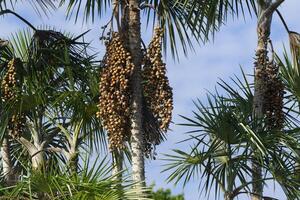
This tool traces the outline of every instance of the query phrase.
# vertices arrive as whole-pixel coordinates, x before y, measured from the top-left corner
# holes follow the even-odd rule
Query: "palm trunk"
[[[253,114],[255,118],[259,119],[263,118],[264,114],[264,103],[265,105],[264,98],[264,84],[265,80],[263,76],[261,76],[261,72],[265,71],[267,63],[268,55],[267,46],[268,48],[268,43],[270,38],[272,18],[274,12],[277,8],[284,0],[278,0],[274,2],[270,0],[258,0],[258,10],[259,8],[257,29],[258,43],[256,53],[256,57],[257,59],[255,69],[255,86],[253,108]],[[253,194],[251,198],[253,200],[261,200],[263,195],[263,190],[262,173],[262,169],[258,162],[254,160],[252,163],[252,177],[253,185],[252,183]]]
[[[13,185],[15,180],[14,181],[13,169],[10,152],[10,142],[8,138],[9,137],[4,137],[2,144],[1,151],[2,162],[3,170],[4,180],[6,185],[9,186]]]
[[[260,165],[255,163],[256,162],[252,162],[252,179],[253,181],[252,188],[253,186],[251,198],[253,200],[261,200],[263,195],[263,183],[261,182],[262,176],[262,169]]]
[[[259,119],[263,118],[264,112],[263,114],[264,96],[264,80],[260,72],[264,71],[266,67],[267,49],[270,32],[272,18],[272,14],[270,17],[265,17],[264,12],[266,7],[261,6],[258,20],[257,32],[258,38],[258,44],[256,52],[257,60],[255,71],[255,83],[254,100],[254,104],[253,111],[255,118]],[[253,180],[252,189],[253,194],[251,198],[253,200],[261,200],[263,193],[262,173],[262,169],[260,165],[254,160],[252,163],[252,182]]]
[[[224,200],[233,200],[233,198],[227,193],[225,193],[224,198]]]
[[[35,142],[35,146],[34,150],[30,151],[31,153],[32,170],[37,174],[44,173],[45,169],[45,161],[44,156],[43,145],[40,145],[36,140]],[[47,193],[41,192],[37,192],[37,199],[40,200],[47,200],[49,199],[46,194]]]
[[[37,151],[33,154],[31,159],[32,163],[32,169],[35,171],[42,171],[44,167],[44,157],[43,153],[44,155],[43,151],[39,150]]]
[[[43,142],[41,138],[43,131],[43,108],[40,108],[39,114],[39,118],[38,119],[35,123],[35,127],[37,131],[32,132],[33,146],[29,147],[30,148],[29,152],[30,152],[32,164],[32,168],[34,171],[41,172],[45,166],[44,165],[44,147],[46,143],[44,140]]]
[[[34,147],[32,152],[31,150],[32,168],[33,170],[38,171],[42,171],[45,166],[44,165],[44,144],[46,143],[41,142],[40,137],[40,136],[42,132],[42,119],[40,119],[40,123],[38,128],[39,130],[40,131],[35,134],[33,134],[33,139]]]
[[[45,142],[41,144],[40,143],[37,137],[33,137],[34,144],[33,142],[33,145],[30,141],[23,137],[16,138],[16,140],[26,148],[28,152],[31,157],[31,161],[32,169],[35,171],[39,171],[43,169],[44,165],[44,148]]]
[[[144,137],[142,123],[142,97],[141,74],[141,64],[142,60],[141,43],[140,13],[139,4],[140,0],[129,0],[128,30],[129,45],[129,49],[132,56],[132,60],[135,67],[132,76],[131,85],[132,83],[132,103],[131,136],[132,163],[132,171],[133,181],[138,182],[142,188],[145,184],[145,179],[144,156]]]
[[[75,150],[77,149],[72,149],[68,154],[68,165],[72,174],[76,174],[77,172],[78,167],[79,153]]]

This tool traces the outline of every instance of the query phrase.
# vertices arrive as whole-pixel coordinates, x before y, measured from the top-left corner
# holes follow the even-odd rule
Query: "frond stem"
[[[285,28],[288,33],[290,33],[290,31],[287,24],[282,15],[278,9],[276,9],[276,12],[278,15]]]
[[[18,14],[14,12],[9,9],[4,9],[6,10],[0,11],[0,16],[3,15],[7,14],[11,14],[15,16],[26,24],[30,27],[35,31],[37,31],[37,29],[28,21],[24,18]]]

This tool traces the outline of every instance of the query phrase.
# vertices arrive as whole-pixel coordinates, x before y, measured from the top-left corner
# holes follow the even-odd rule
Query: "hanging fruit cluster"
[[[16,93],[14,91],[16,87],[16,70],[17,62],[19,62],[15,59],[13,59],[7,63],[7,72],[4,77],[1,84],[2,94],[3,94],[2,99],[4,101],[8,101],[16,97]]]
[[[269,61],[266,51],[262,50],[262,51],[257,53],[257,61],[255,64],[258,66],[265,66],[261,70],[257,70],[257,75],[262,81],[261,88],[263,92],[263,111],[266,116],[266,121],[268,129],[282,129],[284,121],[283,105],[284,87],[282,81],[278,75],[279,71],[279,66],[275,63],[273,61]]]
[[[143,85],[145,100],[147,105],[154,116],[158,121],[160,129],[165,132],[167,131],[172,118],[173,102],[173,96],[172,89],[170,86],[168,78],[166,74],[166,64],[163,62],[162,55],[161,38],[163,34],[163,30],[159,28],[155,28],[155,34],[148,48],[147,53],[145,59],[145,64],[143,70]]]
[[[9,134],[12,138],[19,138],[22,134],[24,130],[25,126],[26,119],[25,119],[24,115],[20,114],[16,115],[13,115],[9,122],[8,126]]]
[[[18,59],[13,59],[7,63],[7,72],[4,77],[2,81],[2,85],[1,87],[3,96],[2,97],[2,101],[6,102],[11,100],[17,97],[17,80],[16,76],[17,74],[16,70],[17,66],[22,62]],[[18,137],[20,137],[25,126],[25,119],[24,115],[20,114],[16,114],[18,115],[13,115],[8,124],[9,135],[13,137],[13,138]]]
[[[104,64],[100,77],[100,86],[99,111],[97,115],[101,119],[104,126],[108,133],[109,141],[111,150],[120,149],[125,148],[125,142],[129,140],[130,136],[131,98],[132,90],[130,86],[130,80],[134,67],[130,53],[126,49],[123,40],[119,33],[112,33],[110,38],[102,37],[106,42],[106,54],[103,62]],[[143,115],[144,149],[146,157],[153,155],[154,146],[159,144],[164,138],[163,133],[167,132],[172,117],[173,101],[172,89],[169,84],[169,81],[166,75],[166,66],[162,58],[161,38],[163,34],[163,30],[156,28],[154,36],[147,50],[145,48],[144,61],[144,66],[142,71],[143,85]]]
[[[279,68],[277,64],[273,63],[269,63],[267,66],[266,71],[267,76],[265,77],[267,78],[265,96],[264,95],[265,103],[265,111],[269,127],[273,129],[279,129],[283,128],[284,118],[283,108],[284,86],[279,76],[278,75]]]
[[[113,33],[111,39],[106,42],[106,54],[105,58],[104,63],[105,64],[100,76],[100,89],[99,108],[98,117],[102,120],[104,127],[108,132],[110,147],[111,150],[117,149],[121,149],[125,147],[125,141],[128,141],[129,137],[130,129],[130,99],[131,93],[129,80],[132,73],[134,67],[131,56],[125,48],[121,38],[118,33]]]
[[[155,155],[155,146],[162,142],[164,139],[164,135],[167,131],[172,118],[173,102],[173,97],[172,88],[170,87],[168,78],[166,74],[166,64],[163,62],[162,53],[161,39],[163,35],[163,30],[160,28],[156,28],[153,37],[145,54],[144,59],[144,65],[142,73],[143,81],[144,105],[144,114],[143,112],[144,120],[143,124],[145,135],[145,152],[146,158],[154,154]],[[154,155],[153,158],[155,159]]]

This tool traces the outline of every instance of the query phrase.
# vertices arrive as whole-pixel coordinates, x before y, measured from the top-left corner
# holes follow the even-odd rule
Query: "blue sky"
[[[157,148],[158,160],[154,161],[147,161],[146,174],[148,183],[156,182],[157,187],[165,187],[170,188],[176,193],[184,193],[187,200],[206,199],[203,194],[202,197],[198,191],[198,180],[194,181],[189,184],[183,189],[181,185],[166,184],[167,173],[161,174],[162,166],[163,162],[158,159],[164,157],[160,154],[166,153],[170,153],[172,149],[177,148],[186,149],[189,145],[175,144],[188,136],[184,134],[188,129],[174,124],[176,124],[184,122],[178,115],[192,116],[193,105],[192,100],[205,98],[206,90],[213,90],[219,78],[226,80],[235,74],[240,74],[240,65],[244,69],[246,73],[252,73],[256,43],[256,19],[247,17],[244,19],[229,19],[227,25],[222,27],[220,32],[217,33],[213,42],[199,46],[195,45],[195,52],[189,52],[188,57],[180,56],[179,62],[172,60],[171,55],[166,58],[169,79],[174,90],[174,112],[173,117],[174,125],[171,126],[172,131],[168,132],[168,140],[162,144]],[[86,39],[92,41],[92,45],[101,56],[104,51],[103,46],[98,39],[100,34],[100,27],[107,22],[107,15],[100,20],[96,20],[94,24],[90,22],[82,26],[81,20],[75,25],[73,20],[69,21],[65,21],[65,9],[59,9],[47,18],[40,19],[33,11],[28,4],[22,3],[16,6],[16,11],[31,22],[36,26],[48,24],[55,27],[59,30],[64,30],[80,34],[89,29],[93,29],[88,35]],[[280,8],[291,30],[300,32],[299,17],[300,0],[287,0]],[[275,14],[272,29],[272,39],[276,51],[280,53],[283,49],[283,43],[287,44],[288,38],[283,26]],[[11,16],[7,16],[0,19],[1,28],[0,33],[0,38],[8,38],[10,34],[25,27],[22,23]],[[271,182],[267,187],[266,193],[281,200],[285,198],[280,189],[276,187],[276,193],[274,190],[274,186]],[[151,34],[151,30],[143,28],[143,35],[148,41]],[[239,199],[249,199],[244,196]],[[210,199],[213,199],[213,193]]]

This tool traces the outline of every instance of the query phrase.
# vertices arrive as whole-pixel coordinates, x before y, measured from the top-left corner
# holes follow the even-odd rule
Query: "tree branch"
[[[16,138],[16,140],[26,148],[30,155],[33,155],[37,150],[37,148],[28,140],[23,137],[19,137],[21,138]]]
[[[70,153],[63,148],[57,147],[49,147],[45,149],[47,151],[53,153],[61,153],[66,157],[68,157]]]
[[[269,4],[271,0],[267,0],[269,2],[266,2],[266,0],[261,0],[257,0],[258,5],[263,8],[266,6],[268,5],[266,4]]]
[[[278,9],[276,9],[276,11],[285,28],[288,33],[290,33],[290,31],[287,24],[284,19],[284,18]]]
[[[11,14],[17,17],[18,18],[30,27],[35,31],[37,30],[31,23],[21,16],[14,12],[8,9],[0,11],[0,16],[3,15],[7,14]]]
[[[61,153],[65,156],[67,157],[69,154],[70,153],[63,148],[57,147],[49,147],[45,149],[47,150],[46,151],[53,153]]]
[[[266,11],[266,15],[272,15],[275,11],[285,0],[276,0],[275,2],[271,3],[269,7],[268,7]]]
[[[117,23],[117,27],[119,32],[121,29],[120,21],[118,20],[120,20],[120,16],[119,11],[120,10],[119,7],[120,2],[118,0],[114,0],[113,3],[113,14]]]
[[[49,147],[45,149],[47,150],[45,151],[57,153],[61,153],[62,151],[62,149],[58,147]]]
[[[140,9],[142,10],[146,8],[148,8],[153,9],[156,13],[157,11],[153,5],[151,4],[144,3],[140,5]]]

